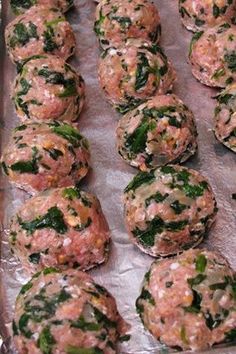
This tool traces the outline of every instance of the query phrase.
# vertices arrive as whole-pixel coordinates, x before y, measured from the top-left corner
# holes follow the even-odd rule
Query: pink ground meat
[[[4,149],[1,161],[3,170],[11,182],[32,194],[54,187],[59,187],[70,186],[79,181],[88,173],[90,154],[88,148],[88,141],[80,133],[78,129],[65,123],[60,123],[55,121],[49,124],[43,123],[29,123],[16,127],[11,136],[8,146]]]
[[[130,236],[131,241],[136,245],[144,252],[154,256],[165,256],[181,252],[186,249],[196,246],[203,238],[206,232],[211,226],[215,218],[217,210],[215,198],[211,188],[206,179],[196,171],[176,165],[169,165],[154,169],[149,172],[141,172],[134,177],[125,189],[124,196],[124,211],[126,228]]]
[[[101,206],[96,196],[82,191],[75,187],[66,187],[68,188],[55,189],[45,192],[27,200],[12,219],[10,229],[10,240],[12,248],[14,252],[20,260],[25,269],[32,271],[38,271],[45,267],[55,266],[63,269],[70,268],[74,268],[86,270],[95,266],[103,262],[107,259],[109,247],[109,228],[102,211]]]
[[[57,55],[65,60],[73,54],[75,49],[75,36],[69,23],[58,9],[42,6],[33,6],[22,15],[19,16],[7,25],[5,32],[5,40],[10,57],[13,62],[18,63],[34,55],[51,54]]]
[[[24,121],[29,119],[41,121],[49,121],[55,120],[71,122],[75,121],[78,117],[84,104],[85,96],[85,87],[83,79],[75,70],[62,59],[53,55],[45,55],[43,56],[33,57],[26,62],[22,67],[20,72],[17,76],[15,80],[12,92],[12,97],[14,101],[17,115]]]
[[[201,351],[210,347],[214,344],[226,341],[231,341],[235,340],[236,332],[236,295],[235,291],[236,287],[236,278],[234,273],[224,258],[216,253],[202,249],[189,250],[174,258],[154,262],[145,277],[144,283],[141,294],[137,300],[136,305],[137,310],[146,328],[159,340],[169,346],[185,350]]]
[[[116,302],[112,295],[104,288],[94,282],[90,276],[85,273],[75,270],[69,270],[61,272],[53,268],[46,268],[40,273],[36,273],[33,277],[27,284],[23,286],[17,298],[15,308],[15,313],[13,323],[13,333],[15,346],[20,354],[36,354],[47,353],[56,354],[60,353],[69,354],[77,353],[108,354],[116,354],[116,342],[127,332],[128,326],[117,311]]]
[[[119,120],[117,130],[117,145],[118,151],[125,161],[143,171],[172,162],[183,162],[196,152],[197,146],[196,136],[197,136],[196,126],[194,120],[193,114],[176,95],[157,95],[126,114]]]

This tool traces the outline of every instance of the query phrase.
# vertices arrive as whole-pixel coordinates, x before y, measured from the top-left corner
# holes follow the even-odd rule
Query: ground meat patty
[[[49,7],[56,8],[63,12],[66,12],[69,8],[73,6],[73,0],[23,0],[25,1],[19,0],[10,0],[11,7],[13,12],[17,15],[24,13],[27,10],[31,7],[35,5],[41,5]]]
[[[197,250],[189,250],[174,258],[158,261],[153,263],[149,272],[146,274],[141,294],[136,302],[137,310],[146,328],[157,338],[169,346],[181,348],[185,350],[204,350],[216,343],[235,340],[236,326],[236,278],[234,273],[224,258],[217,253],[212,252],[205,250],[195,249]]]
[[[217,138],[222,143],[236,153],[236,84],[234,83],[228,86],[227,86],[225,90],[220,93],[217,97],[218,104],[215,110],[215,122],[214,131]]]
[[[150,42],[132,39],[127,41],[123,45],[116,49],[111,47],[105,51],[101,58],[99,68],[99,76],[100,84],[106,94],[109,101],[113,104],[119,107],[120,112],[123,113],[136,106],[144,100],[156,94],[163,94],[170,90],[176,78],[175,72],[172,66],[160,48]]]
[[[36,271],[49,266],[54,266],[63,268],[77,268],[82,270],[86,270],[105,261],[108,255],[109,235],[109,228],[98,200],[94,195],[81,191],[75,187],[66,187],[68,188],[55,189],[45,192],[27,200],[12,219],[10,230],[10,241],[15,254],[16,254],[25,268],[31,271]]]
[[[21,62],[32,55],[51,54],[57,55],[65,60],[74,53],[75,45],[75,37],[72,28],[60,11],[56,9],[43,6],[33,6],[22,15],[19,16],[7,25],[5,32],[5,39],[7,47],[11,60],[16,63]]]
[[[230,22],[235,18],[236,12],[235,4],[235,0],[183,0],[179,0],[179,11],[181,15],[184,26],[188,29],[195,32],[204,29],[215,26],[223,22]]]
[[[117,141],[118,151],[125,161],[132,165],[144,171],[159,166],[178,161],[183,162],[196,152],[197,144],[196,138],[197,134],[193,114],[176,95],[160,95],[150,99],[125,115],[119,120],[117,131]]]
[[[103,48],[120,45],[125,40],[128,38],[141,38],[145,40],[149,40],[155,43],[159,40],[161,32],[160,17],[157,9],[153,3],[148,0],[101,0],[98,5],[96,10],[94,30],[98,37],[100,43]]]
[[[16,300],[15,311],[13,323],[13,333],[15,346],[20,353],[40,354],[41,353],[56,354],[60,353],[75,354],[112,354],[116,353],[116,342],[126,333],[128,326],[117,311],[116,301],[110,293],[103,287],[95,283],[90,276],[77,270],[69,270],[61,272],[54,268],[45,268],[42,272],[36,273],[33,277],[27,284],[23,286]]]
[[[197,32],[193,37],[190,47],[190,51],[189,55],[192,66],[192,73],[202,83],[209,86],[224,87],[236,80],[236,26],[225,23],[216,27],[210,28],[204,32]]]
[[[75,121],[78,117],[84,104],[85,94],[85,88],[83,79],[75,70],[62,59],[53,55],[37,56],[30,59],[23,65],[15,81],[13,89],[12,97],[14,101],[17,114],[23,120],[29,119],[38,120],[54,120]]]
[[[43,123],[29,123],[16,127],[10,139],[9,145],[5,149],[1,160],[3,170],[11,182],[33,194],[38,191],[42,191],[52,187],[60,187],[69,186],[77,182],[87,174],[89,167],[89,153],[87,140],[80,134],[79,130],[72,126],[65,123],[60,123],[55,121],[49,124]]]
[[[202,239],[205,233],[210,227],[214,221],[217,210],[215,198],[211,188],[205,178],[196,171],[176,165],[169,165],[152,170],[149,173],[145,172],[141,172],[133,178],[125,190],[124,197],[124,210],[126,226],[132,241],[144,252],[154,256],[163,256],[175,254],[189,248],[197,245]]]

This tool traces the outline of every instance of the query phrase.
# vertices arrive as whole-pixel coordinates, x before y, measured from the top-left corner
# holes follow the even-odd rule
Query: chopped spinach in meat
[[[207,276],[203,274],[201,274],[201,273],[196,276],[197,277],[192,278],[188,278],[187,280],[188,284],[192,287],[196,285],[198,285],[203,282],[206,278]]]
[[[156,217],[152,219],[153,220],[147,222],[147,227],[144,231],[138,228],[132,231],[135,237],[137,237],[142,244],[149,247],[154,246],[156,234],[161,233],[166,230],[169,231],[177,232],[183,229],[188,224],[188,220],[175,221],[165,222],[160,217],[156,216]]]
[[[201,31],[200,32],[196,32],[193,36],[191,41],[190,44],[189,53],[189,57],[192,53],[192,50],[194,45],[199,39],[203,34],[205,32]]]
[[[151,172],[139,172],[132,180],[125,189],[125,193],[129,192],[130,190],[134,191],[138,188],[143,184],[151,184],[155,179],[154,171],[149,171]]]
[[[50,331],[50,327],[48,326],[46,327],[44,327],[39,336],[38,343],[37,341],[38,346],[43,354],[51,354],[52,352],[53,347],[56,342]]]
[[[233,52],[230,52],[224,55],[224,59],[227,64],[228,68],[233,72],[236,72],[236,53],[235,51],[231,51]]]
[[[207,264],[207,259],[204,254],[199,254],[196,259],[195,262],[195,267],[197,272],[202,273],[204,272]]]
[[[150,67],[148,59],[145,54],[144,52],[139,52],[137,53],[138,59],[137,69],[136,71],[135,90],[138,91],[144,86],[145,86],[148,80],[150,72],[151,73],[155,73],[157,77],[158,75],[158,71]]]
[[[28,257],[30,262],[34,264],[39,264],[40,258],[41,257],[40,253],[34,253],[32,254]]]
[[[46,68],[42,68],[38,71],[38,75],[44,77],[47,84],[48,83],[58,85],[63,85],[64,87],[64,91],[59,94],[58,97],[64,98],[77,95],[77,87],[75,79],[71,78],[65,79],[64,75],[60,72],[54,71],[52,71],[45,67]]]
[[[187,208],[187,205],[181,203],[177,200],[173,202],[170,205],[170,207],[174,210],[175,214],[179,215],[180,214]]]
[[[46,30],[45,30],[43,34],[44,38],[44,51],[47,52],[53,52],[54,50],[59,48],[59,47],[55,40],[55,34],[54,30],[52,26],[48,26]]]
[[[127,103],[121,104],[117,106],[116,105],[116,109],[120,114],[124,114],[131,110],[132,110],[145,101],[140,99],[139,99],[129,96],[125,94],[125,96],[124,98],[126,99]]]
[[[124,30],[129,29],[129,28],[132,24],[132,22],[130,18],[128,17],[114,16],[113,15],[111,19],[114,20],[119,23],[123,31]]]
[[[57,159],[61,156],[63,156],[63,155],[62,151],[54,148],[48,149],[44,148],[45,151],[48,152],[49,156],[54,160],[59,160]]]
[[[30,21],[27,25],[21,22],[15,24],[13,32],[13,34],[10,38],[9,43],[10,47],[14,49],[17,45],[21,46],[25,46],[32,38],[39,39],[37,32],[37,26]]]
[[[145,200],[145,204],[147,208],[151,203],[153,201],[155,201],[157,203],[163,202],[169,195],[168,193],[164,194],[164,195],[159,192],[156,192],[155,194],[149,197]]]
[[[77,347],[70,345],[69,345],[66,350],[66,353],[69,354],[103,354],[104,352],[103,350],[97,347],[91,348],[85,348]]]
[[[143,288],[141,293],[139,297],[139,299],[147,300],[150,304],[155,305],[155,301],[151,294],[147,289]]]
[[[99,17],[100,18],[96,21],[95,22],[94,26],[94,30],[97,36],[101,36],[104,35],[104,31],[101,28],[102,25],[106,17],[107,16],[103,16],[102,11],[103,10],[100,10]]]
[[[36,0],[12,0],[10,1],[13,12],[17,15],[20,13],[19,10],[19,8],[28,9],[36,3]]]
[[[201,305],[202,297],[196,290],[192,289],[193,294],[193,298],[192,302],[190,306],[184,307],[183,308],[186,312],[195,313],[199,313],[201,310]]]
[[[136,154],[140,152],[145,151],[148,131],[153,130],[154,127],[155,129],[155,122],[154,124],[150,121],[144,119],[141,123],[130,136],[129,135],[126,141],[126,146],[130,147],[130,151]]]
[[[12,171],[16,171],[20,173],[20,174],[24,173],[28,173],[37,174],[38,172],[38,165],[37,163],[40,158],[38,155],[38,151],[37,148],[32,148],[32,160],[25,161],[23,160],[18,161],[15,163],[9,166],[9,167]]]
[[[80,146],[80,143],[83,138],[77,129],[65,123],[63,124],[58,124],[54,123],[56,124],[51,124],[51,128],[53,132],[61,136],[65,139],[69,141],[72,145],[75,148]]]
[[[35,220],[29,221],[23,221],[18,215],[18,221],[21,227],[25,230],[30,234],[32,234],[36,229],[50,228],[54,229],[57,233],[64,234],[67,230],[67,226],[64,221],[63,214],[60,209],[56,206],[49,208],[45,215],[37,217]]]

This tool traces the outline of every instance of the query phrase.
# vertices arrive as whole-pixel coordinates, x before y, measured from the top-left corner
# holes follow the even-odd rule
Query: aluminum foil
[[[90,140],[93,169],[81,184],[82,188],[97,194],[109,223],[112,235],[112,248],[108,263],[90,272],[96,281],[104,286],[115,296],[120,313],[131,325],[131,340],[118,348],[120,353],[140,354],[153,353],[161,354],[174,352],[165,348],[144,329],[135,311],[135,301],[139,293],[143,277],[153,260],[130,243],[124,225],[123,217],[122,194],[124,188],[137,171],[129,166],[117,155],[115,144],[115,130],[119,116],[106,101],[98,84],[97,75],[97,64],[99,56],[99,49],[93,29],[95,2],[91,0],[75,0],[75,6],[67,16],[76,34],[77,42],[76,54],[70,62],[82,73],[86,83],[86,105],[80,117],[78,124],[83,134]],[[236,215],[235,211],[236,201],[230,196],[236,192],[236,155],[216,141],[212,129],[213,123],[214,97],[218,91],[203,86],[192,77],[190,67],[187,61],[188,46],[192,35],[182,27],[176,1],[155,0],[161,14],[162,26],[162,37],[161,44],[169,58],[173,61],[179,79],[172,90],[194,111],[199,135],[199,152],[186,165],[196,169],[209,179],[217,198],[219,209],[216,223],[202,245],[212,250],[218,250],[227,258],[233,268],[236,269]],[[3,342],[0,353],[12,353],[10,335],[10,325],[13,313],[15,299],[20,287],[28,280],[19,263],[11,254],[7,240],[9,223],[11,217],[22,203],[29,195],[12,187],[3,176],[0,181],[0,215],[2,223],[0,253],[0,332]],[[2,147],[7,143],[11,129],[18,123],[10,98],[10,88],[16,73],[6,54],[4,44],[1,35],[0,49],[1,63],[0,68],[1,86],[0,91],[1,143]],[[8,1],[4,0],[2,12],[2,29],[12,18]],[[209,351],[218,354],[236,354],[236,347],[223,347]]]

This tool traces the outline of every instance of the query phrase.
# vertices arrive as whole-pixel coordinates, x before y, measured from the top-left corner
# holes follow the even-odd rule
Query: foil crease
[[[139,294],[144,275],[154,259],[140,252],[138,248],[130,243],[124,226],[122,198],[123,190],[137,171],[123,162],[116,150],[115,131],[119,116],[107,102],[99,86],[97,76],[97,67],[100,50],[93,29],[94,15],[96,3],[91,0],[75,0],[75,7],[66,15],[76,34],[77,43],[76,54],[70,61],[82,75],[86,84],[86,104],[78,121],[78,126],[90,142],[93,169],[81,184],[81,188],[96,193],[100,200],[112,232],[112,248],[108,262],[89,272],[96,281],[104,286],[115,296],[120,313],[131,326],[131,340],[119,346],[118,353],[141,354],[152,353],[163,354],[175,352],[164,347],[145,330],[135,310],[135,301]],[[176,69],[178,78],[173,90],[194,112],[198,130],[199,151],[185,166],[196,169],[208,178],[216,195],[219,209],[216,222],[205,241],[201,246],[220,251],[236,271],[236,239],[235,235],[236,223],[236,201],[232,199],[232,193],[236,193],[236,171],[235,167],[236,155],[217,142],[212,131],[213,124],[214,98],[218,91],[202,85],[193,78],[190,66],[187,61],[188,50],[191,34],[181,24],[177,1],[155,0],[161,15],[162,31],[161,45]],[[29,278],[24,274],[20,264],[11,254],[8,243],[9,227],[10,218],[29,195],[11,186],[5,177],[1,176],[0,183],[0,215],[1,219],[0,270],[0,346],[2,336],[3,342],[0,350],[1,354],[14,354],[10,337],[14,303],[20,288]],[[2,148],[7,144],[11,130],[19,123],[10,98],[10,89],[16,73],[14,67],[7,56],[3,39],[3,29],[12,19],[9,2],[5,0],[2,5],[2,16],[0,57],[1,61],[0,70],[1,83],[0,94],[1,144]],[[232,346],[221,346],[206,353],[229,354],[236,353],[236,347]]]

